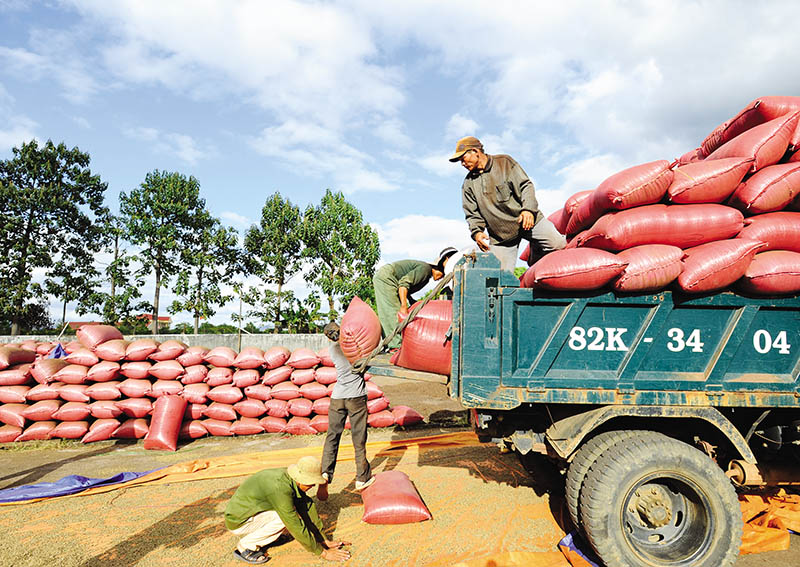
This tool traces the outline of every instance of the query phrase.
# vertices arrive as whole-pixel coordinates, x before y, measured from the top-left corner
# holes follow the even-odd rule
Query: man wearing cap
[[[502,269],[513,270],[516,263],[518,247],[522,239],[528,240],[532,246],[528,262],[529,266],[549,252],[563,248],[566,244],[566,240],[538,208],[533,184],[521,166],[511,157],[503,154],[491,155],[484,153],[483,146],[477,138],[469,136],[458,141],[454,154],[449,158],[451,162],[459,161],[468,171],[462,186],[462,205],[472,238],[482,251],[491,251],[500,261]]]
[[[373,277],[377,310],[382,329],[382,334],[384,338],[393,332],[398,323],[398,312],[407,316],[410,295],[423,288],[432,279],[436,282],[443,277],[444,263],[450,256],[456,252],[456,248],[448,247],[440,252],[437,262],[433,264],[416,260],[402,260],[382,266]],[[400,336],[395,336],[389,344],[389,348],[396,348],[400,346]]]
[[[265,469],[246,479],[234,493],[225,510],[225,526],[240,538],[234,554],[237,559],[252,564],[266,563],[269,559],[266,547],[277,542],[281,536],[290,535],[308,550],[330,561],[344,561],[350,558],[349,551],[342,549],[348,542],[326,540],[323,534],[323,527],[313,500],[306,494],[312,487],[325,484],[319,460],[312,456],[305,456],[287,468]]]

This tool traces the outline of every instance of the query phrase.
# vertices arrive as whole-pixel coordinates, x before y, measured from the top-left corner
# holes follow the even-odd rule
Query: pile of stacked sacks
[[[751,102],[743,111],[714,130],[701,145],[672,163],[662,160],[636,166],[614,174],[593,190],[580,192],[569,198],[563,208],[549,217],[569,241],[567,248],[547,255],[528,269],[521,279],[521,286],[557,290],[595,290],[611,285],[616,291],[638,293],[662,290],[671,285],[686,293],[712,293],[728,289],[752,296],[794,295],[800,292],[800,97],[764,97]]]
[[[191,347],[172,339],[161,343],[148,338],[127,342],[114,326],[88,325],[78,329],[79,342],[66,344],[67,357],[50,359],[32,350],[14,346],[0,347],[0,423],[0,442],[55,438],[80,439],[85,442],[113,439],[145,439],[145,448],[174,450],[178,437],[197,438],[208,434],[223,436],[264,433],[314,434],[327,431],[327,411],[337,374],[326,348],[318,352],[303,347],[291,351],[277,346],[264,351],[250,347],[237,352],[227,347]],[[379,387],[367,380],[369,425],[375,427],[412,424],[422,420],[422,416],[408,406],[391,407]]]

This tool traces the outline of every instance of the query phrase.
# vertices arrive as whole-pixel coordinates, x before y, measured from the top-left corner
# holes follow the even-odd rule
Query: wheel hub
[[[632,501],[632,512],[635,511],[638,515],[643,523],[653,528],[659,528],[669,524],[672,517],[672,511],[669,497],[666,496],[661,488],[657,486],[644,486],[637,490]]]

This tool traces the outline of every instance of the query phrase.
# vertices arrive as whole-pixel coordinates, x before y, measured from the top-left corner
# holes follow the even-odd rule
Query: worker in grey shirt
[[[500,261],[502,269],[513,270],[517,260],[519,244],[523,238],[531,243],[531,253],[528,260],[529,266],[549,252],[564,248],[566,240],[538,208],[533,184],[521,166],[510,156],[501,154],[491,155],[484,153],[483,146],[477,138],[469,136],[458,141],[454,154],[449,158],[451,162],[459,161],[468,171],[462,186],[462,205],[472,238],[482,251],[491,251]]]
[[[355,489],[361,491],[374,481],[369,463],[366,457],[367,421],[368,415],[366,386],[364,377],[354,372],[351,364],[344,354],[339,343],[340,328],[336,322],[330,322],[323,329],[324,334],[331,341],[329,352],[337,372],[337,380],[333,388],[328,414],[328,428],[324,445],[322,461],[322,475],[328,483],[332,482],[341,437],[348,416],[350,417],[352,441],[355,455],[356,471]],[[317,497],[324,500],[327,496],[327,485],[319,485]]]

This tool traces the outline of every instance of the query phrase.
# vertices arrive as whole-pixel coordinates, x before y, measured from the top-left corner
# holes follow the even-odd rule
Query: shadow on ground
[[[210,517],[218,517],[216,510],[218,505],[229,500],[236,488],[230,488],[208,497],[197,500],[179,509],[143,530],[136,533],[100,554],[85,561],[80,567],[116,567],[126,565],[135,565],[145,556],[161,547],[188,549],[204,538],[214,538],[225,534],[227,530],[222,522],[215,522],[211,525],[200,527]]]

